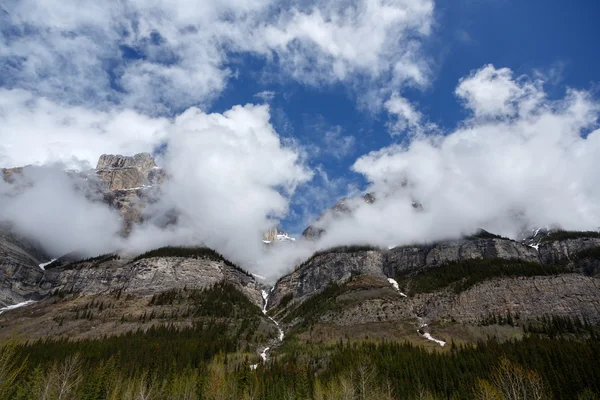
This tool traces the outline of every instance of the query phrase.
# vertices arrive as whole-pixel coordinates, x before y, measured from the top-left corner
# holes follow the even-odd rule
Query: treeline
[[[257,368],[251,367],[259,358],[255,355],[240,353],[233,342],[227,340],[226,326],[215,324],[178,331],[168,328],[154,329],[145,334],[140,332],[117,338],[78,342],[46,341],[23,345],[7,345],[2,348],[0,360],[0,399],[79,399],[83,400],[114,399],[313,399],[317,400],[414,399],[597,399],[600,392],[600,370],[596,367],[600,354],[600,343],[596,340],[553,340],[532,336],[520,341],[500,343],[492,340],[472,346],[459,346],[451,344],[446,352],[432,352],[407,343],[353,343],[341,341],[337,345],[313,347],[299,344]]]
[[[550,232],[545,236],[541,239],[541,242],[548,242],[564,240],[572,239],[587,238],[600,238],[600,232],[596,231],[575,231],[558,230]]]
[[[221,281],[208,288],[202,289],[175,289],[153,295],[148,305],[153,306],[161,306],[165,305],[176,306],[181,306],[187,313],[186,317],[190,316],[197,317],[219,317],[245,319],[250,319],[262,316],[262,312],[258,306],[252,302],[232,284],[224,281]]]
[[[470,240],[483,239],[499,239],[510,240],[509,238],[500,236],[501,235],[494,234],[487,231],[483,229],[480,229],[480,230],[473,234],[465,236],[464,239]]]
[[[570,272],[564,266],[550,265],[543,265],[539,263],[514,260],[494,259],[472,259],[447,263],[441,266],[416,272],[412,271],[401,272],[397,274],[396,279],[401,288],[405,288],[411,294],[434,292],[449,286],[458,294],[476,284],[492,278],[501,277],[524,277],[553,275]]]
[[[248,272],[227,259],[215,250],[205,247],[192,247],[170,246],[164,247],[152,250],[139,255],[132,260],[132,262],[138,261],[144,259],[158,257],[174,257],[193,258],[198,259],[202,258],[222,262],[227,265],[234,268],[247,275],[252,276]]]
[[[80,264],[85,263],[93,263],[93,266],[96,266],[108,261],[119,259],[120,257],[119,255],[112,253],[108,253],[92,257],[73,260],[72,256],[67,255],[54,261],[50,264],[45,267],[46,270],[61,267],[65,269],[70,269],[75,267]]]

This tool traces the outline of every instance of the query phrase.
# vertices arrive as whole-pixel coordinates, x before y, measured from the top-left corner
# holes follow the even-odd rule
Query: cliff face
[[[154,160],[150,154],[146,153],[140,153],[131,157],[119,155],[102,155],[99,160],[96,169],[96,174],[100,180],[108,190],[120,190],[137,188],[151,184],[151,181],[159,181],[158,174],[152,170],[158,168]]]
[[[426,332],[431,328],[424,324],[442,327],[462,325],[458,339],[473,334],[466,326],[484,330],[481,326],[490,317],[518,316],[521,321],[534,321],[547,316],[576,318],[600,325],[600,281],[581,265],[600,265],[593,252],[585,258],[577,257],[585,250],[600,249],[599,239],[583,238],[549,242],[536,249],[511,240],[495,238],[473,238],[444,242],[430,245],[400,247],[389,250],[375,250],[351,252],[334,251],[315,256],[278,281],[270,298],[268,307],[277,320],[283,321],[284,329],[306,335],[302,329],[310,329],[310,337],[332,340],[361,331],[368,337],[403,337],[418,327]],[[541,265],[540,272],[556,267],[559,275],[530,276],[523,271],[523,275],[505,276],[499,272],[458,291],[450,283],[429,291],[410,294],[410,276],[428,277],[438,269],[455,261],[487,260],[506,260],[507,264],[525,262],[532,266]],[[394,288],[388,280],[400,275],[407,276],[409,288],[408,295]],[[302,304],[315,295],[318,305],[303,308]],[[324,291],[331,283],[337,283],[339,289]]]
[[[331,282],[344,282],[354,275],[366,275],[385,278],[383,271],[383,254],[378,250],[347,253],[328,253],[317,255],[290,274],[283,277],[277,283],[269,301],[269,307],[276,307],[284,296],[292,295],[295,301],[302,301],[323,289]]]
[[[309,296],[323,289],[331,282],[342,282],[353,275],[366,275],[379,278],[395,277],[399,272],[414,271],[419,271],[435,267],[455,261],[474,259],[492,259],[497,258],[533,262],[538,262],[538,255],[535,249],[511,240],[501,239],[477,239],[473,240],[459,240],[443,242],[431,245],[399,247],[390,250],[376,249],[367,251],[349,252],[334,252],[317,255],[291,273],[278,280],[270,305],[276,306],[283,296],[291,294],[300,301]]]
[[[476,239],[472,240],[459,240],[443,242],[428,246],[417,246],[397,247],[385,253],[384,273],[390,277],[394,277],[400,272],[430,268],[456,261],[472,259],[488,259],[499,258],[509,260],[516,260],[532,262],[538,262],[538,254],[535,249],[517,242],[504,239]]]
[[[93,295],[113,293],[119,291],[123,293],[138,296],[147,296],[171,290],[206,288],[219,282],[225,281],[234,285],[257,305],[262,307],[262,299],[259,285],[252,276],[246,274],[220,261],[214,260],[177,257],[155,257],[132,262],[125,260],[113,260],[102,262],[84,262],[48,270],[43,276],[42,283],[38,285],[45,294],[54,291],[63,291],[79,293],[83,295]]]
[[[576,239],[570,239],[558,241],[542,242],[538,247],[541,261],[546,264],[562,264],[575,261],[578,255],[584,251],[587,250],[600,247],[600,238],[580,238]]]
[[[0,227],[0,306],[10,305],[24,301],[26,297],[36,290],[38,284],[42,278],[43,272],[38,265],[49,258],[40,245],[13,232],[9,226],[4,225]]]

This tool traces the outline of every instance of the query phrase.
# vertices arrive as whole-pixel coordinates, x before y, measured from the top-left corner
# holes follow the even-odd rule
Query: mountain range
[[[39,243],[19,234],[9,225],[4,224],[0,233],[0,338],[93,340],[151,330],[163,326],[179,329],[220,321],[226,324],[234,335],[238,348],[248,349],[253,368],[299,344],[320,345],[342,341],[379,341],[406,342],[436,351],[452,346],[474,344],[493,337],[501,342],[525,338],[532,332],[548,332],[561,321],[571,328],[562,333],[584,337],[596,334],[600,321],[600,233],[537,229],[517,241],[482,230],[473,235],[451,240],[385,248],[360,245],[350,245],[320,250],[270,285],[208,248],[164,247],[143,254],[113,253],[85,259],[75,251],[53,260]],[[102,194],[102,200],[123,215],[123,236],[142,220],[142,211],[152,199],[152,192],[168,179],[168,173],[159,168],[149,154],[139,154],[133,157],[102,155],[95,170],[83,172]],[[344,198],[305,231],[299,241],[317,239],[326,229],[320,224],[325,218],[353,212]],[[266,243],[281,241],[295,243],[288,234],[274,227],[262,240]],[[13,182],[22,169],[3,170],[4,181]],[[376,194],[369,193],[361,197],[367,203],[376,202]]]

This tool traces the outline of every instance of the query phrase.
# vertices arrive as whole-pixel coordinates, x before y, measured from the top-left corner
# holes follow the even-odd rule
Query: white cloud
[[[96,255],[115,250],[120,247],[121,239],[118,235],[122,225],[118,213],[110,209],[102,202],[100,193],[94,190],[83,177],[64,174],[64,165],[56,164],[42,167],[29,167],[24,169],[22,174],[12,175],[17,182],[10,185],[0,178],[0,221],[11,223],[17,231],[26,236],[38,240],[53,256],[60,256],[69,252],[76,251],[86,255]]]
[[[254,97],[255,97],[262,100],[267,103],[271,102],[275,96],[277,92],[265,90],[255,94]]]
[[[597,128],[600,103],[585,92],[569,90],[563,99],[550,101],[540,85],[533,85],[527,78],[514,79],[510,70],[492,70],[487,66],[461,81],[459,88],[468,98],[467,105],[477,117],[464,121],[462,127],[445,135],[418,136],[406,145],[393,145],[360,157],[352,167],[371,183],[369,190],[377,191],[378,202],[368,206],[359,202],[357,211],[353,215],[330,226],[321,246],[352,242],[368,242],[384,245],[391,245],[452,237],[481,228],[513,237],[524,227],[558,225],[568,229],[595,229],[600,227],[600,182],[595,172],[600,168],[597,155],[600,151],[600,132]],[[500,94],[494,98],[481,94],[488,89]],[[422,210],[412,207],[413,201],[423,204]]]
[[[18,110],[29,109],[20,103],[28,104],[33,114],[19,114],[10,109],[0,113],[10,123],[9,127],[19,130],[24,121],[35,119],[21,141],[11,148],[3,147],[4,159],[39,160],[69,159],[69,164],[25,168],[24,184],[10,185],[0,179],[0,220],[14,224],[17,230],[38,240],[55,255],[77,250],[89,254],[125,249],[138,252],[169,244],[188,245],[206,245],[249,268],[264,255],[260,236],[287,214],[290,200],[297,187],[312,178],[312,173],[303,163],[302,155],[296,148],[283,144],[269,121],[269,106],[236,106],[222,114],[207,114],[196,108],[190,108],[172,120],[147,118],[132,111],[113,112],[91,112],[75,107],[62,108],[47,100],[33,101],[28,93],[21,91],[5,91],[4,99]],[[125,240],[119,236],[121,218],[104,203],[98,190],[94,190],[93,175],[89,179],[65,174],[64,168],[86,169],[105,150],[124,154],[129,149],[155,145],[164,140],[167,145],[160,164],[169,172],[169,179],[159,190],[157,201],[145,208],[147,223],[134,229],[130,237]],[[179,217],[176,224],[165,227],[159,224],[173,210]],[[76,133],[81,129],[86,130],[84,136]]]
[[[76,0],[26,0],[7,4],[0,21],[7,28],[0,37],[0,71],[8,87],[24,89],[69,104],[84,104],[97,108],[106,108],[116,104],[154,114],[177,112],[190,106],[207,104],[220,94],[234,74],[230,68],[231,53],[259,55],[283,71],[285,76],[309,83],[352,82],[359,74],[383,87],[411,82],[421,86],[428,82],[428,67],[420,53],[420,43],[430,34],[433,17],[433,0],[352,1],[284,3],[266,0],[242,1],[237,0],[191,3],[187,0],[102,2],[84,8]]]
[[[299,155],[291,148],[283,146],[277,134],[269,122],[269,106],[236,106],[222,114],[206,114],[195,108],[190,108],[176,118],[170,130],[167,152],[163,158],[164,166],[169,172],[170,178],[163,188],[164,194],[159,203],[150,212],[159,215],[174,209],[181,213],[177,225],[167,230],[158,231],[151,226],[144,226],[133,232],[130,243],[135,247],[154,247],[160,243],[203,244],[222,252],[235,261],[247,267],[249,262],[258,259],[262,252],[261,235],[277,223],[278,219],[288,212],[289,199],[298,185],[311,179],[313,174],[302,165]]]
[[[514,79],[512,71],[507,68],[497,69],[491,64],[472,72],[468,77],[461,79],[455,93],[460,98],[464,101],[465,106],[471,110],[476,118],[502,118],[520,115],[525,116],[538,107],[544,99],[544,93],[541,87],[543,80],[532,81],[525,77]]]
[[[389,124],[388,127],[392,135],[397,135],[408,132],[414,135],[430,133],[435,133],[438,131],[438,127],[434,124],[425,120],[421,112],[416,109],[407,99],[401,96],[396,91],[384,104],[386,111],[394,117],[395,121]]]
[[[324,147],[324,152],[330,154],[339,159],[346,157],[352,153],[355,147],[356,139],[353,135],[342,135],[342,128],[336,125],[332,127],[324,133],[323,138]]]
[[[10,90],[0,89],[0,166],[9,167],[57,162],[66,163],[68,168],[84,160],[89,166],[94,167],[100,155],[106,153],[131,155],[140,152],[150,152],[166,138],[169,120],[162,118],[152,118],[131,110],[94,111],[80,106],[65,106],[51,100],[37,97],[30,92],[19,89]]]

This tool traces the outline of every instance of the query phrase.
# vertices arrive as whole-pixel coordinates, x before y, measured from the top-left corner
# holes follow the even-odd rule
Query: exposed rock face
[[[161,185],[167,177],[165,171],[157,166],[151,155],[147,153],[141,153],[130,157],[119,155],[102,155],[97,163],[96,175],[102,183],[105,190],[104,201],[118,210],[123,217],[124,223],[122,234],[126,235],[131,231],[134,225],[142,222],[142,211],[147,204],[153,201],[153,190],[150,186]]]
[[[40,299],[58,291],[63,291],[88,295],[109,294],[119,291],[137,296],[146,296],[174,289],[192,288],[205,288],[222,281],[235,285],[255,303],[262,308],[261,285],[256,282],[253,277],[225,264],[221,261],[176,257],[159,257],[130,262],[123,260],[113,260],[100,263],[94,262],[85,262],[54,268],[44,271],[36,264],[37,260],[32,260],[28,263],[3,263],[0,272],[0,279],[2,286],[0,293],[0,305],[14,304],[29,299]]]
[[[310,318],[342,335],[345,329],[372,324],[383,324],[388,327],[412,325],[416,326],[424,321],[436,324],[450,322],[477,326],[491,316],[518,315],[523,321],[548,316],[558,316],[584,319],[594,324],[600,324],[600,280],[595,278],[600,270],[600,259],[594,254],[583,259],[574,256],[587,249],[600,249],[600,239],[588,238],[571,239],[540,244],[540,253],[535,248],[511,240],[494,238],[471,238],[428,245],[399,247],[389,250],[377,250],[354,253],[327,253],[316,256],[277,282],[269,302],[268,308],[277,308],[276,318],[284,319],[302,302],[325,289],[332,282],[343,283],[348,281],[341,295],[335,297],[335,307]],[[426,274],[428,270],[456,261],[469,259],[500,259],[549,264],[559,263],[579,273],[564,273],[552,276],[514,277],[495,277],[476,284],[458,293],[448,287],[431,292],[406,296],[393,288],[386,277],[394,278],[398,273],[417,272]],[[286,330],[298,325],[301,318],[296,316],[293,321],[287,321]],[[355,282],[372,282],[354,289]],[[280,306],[283,298],[288,306]]]
[[[600,324],[600,280],[576,274],[566,274],[556,276],[543,276],[524,278],[509,278],[493,279],[479,284],[457,295],[452,293],[420,295],[413,299],[415,311],[419,315],[425,316],[430,319],[453,319],[459,322],[474,323],[478,322],[490,315],[506,315],[510,312],[513,316],[518,314],[522,319],[532,319],[548,315],[585,319],[595,324]]]
[[[59,268],[47,270],[40,288],[43,292],[48,293],[56,289],[75,292],[88,295],[106,294],[120,290],[125,293],[141,296],[146,296],[174,289],[193,288],[205,288],[221,281],[226,281],[235,285],[257,305],[262,306],[262,299],[259,285],[253,277],[227,265],[223,262],[206,259],[201,259],[177,257],[158,257],[145,259],[130,263],[120,260],[107,261],[99,265],[92,263],[82,263],[72,268]]]
[[[600,281],[573,273],[557,276],[546,276],[522,278],[498,278],[478,284],[459,294],[448,291],[420,294],[413,297],[401,297],[390,288],[372,289],[358,293],[365,298],[334,312],[326,312],[320,318],[321,323],[333,324],[346,327],[383,321],[410,321],[419,318],[430,322],[451,321],[476,325],[492,315],[497,316],[518,315],[521,320],[528,320],[550,315],[584,319],[594,324],[600,324]],[[337,300],[344,303],[345,299],[340,296]]]
[[[331,282],[342,282],[348,279],[353,275],[366,275],[385,278],[382,268],[383,262],[383,253],[375,250],[349,253],[328,253],[316,256],[290,274],[285,276],[278,281],[269,302],[270,307],[276,307],[284,296],[292,294],[295,301],[300,301],[322,290]]]
[[[592,248],[600,247],[600,238],[577,238],[558,241],[546,242],[542,242],[539,246],[539,252],[541,261],[545,264],[563,264],[572,261],[577,254]]]
[[[98,177],[104,184],[107,189],[112,190],[120,190],[138,188],[148,185],[152,182],[160,183],[164,178],[164,173],[154,172],[153,170],[158,168],[154,160],[150,154],[146,153],[141,153],[131,157],[119,155],[102,155],[98,162],[96,170]]]
[[[4,181],[9,183],[13,183],[14,181],[14,175],[22,173],[24,167],[18,167],[14,168],[2,168],[2,176]]]
[[[331,282],[341,282],[353,275],[367,275],[379,278],[394,277],[400,272],[413,271],[431,268],[455,261],[471,259],[492,259],[497,258],[533,262],[538,262],[537,250],[514,241],[503,239],[477,239],[473,240],[459,240],[443,242],[432,245],[400,247],[389,250],[377,250],[346,253],[339,253],[335,252],[318,255],[290,274],[280,279],[277,283],[269,307],[278,305],[281,298],[289,293],[293,294],[294,299],[301,300],[323,289]]]
[[[354,198],[342,198],[332,207],[321,214],[315,222],[315,223],[309,226],[303,231],[302,236],[309,239],[317,239],[327,230],[322,226],[327,219],[336,219],[352,213],[355,206],[353,203],[358,199]],[[366,203],[369,204],[375,203],[376,199],[374,193],[367,193],[360,198]]]
[[[152,156],[148,153],[140,153],[131,157],[119,155],[102,155],[99,159],[96,169],[101,170],[121,169],[128,168],[135,168],[143,175],[147,176],[151,169],[157,166]]]
[[[39,268],[39,264],[50,259],[44,251],[37,243],[19,236],[13,232],[6,226],[0,227],[0,306],[10,305],[24,301],[31,294],[37,290],[37,286],[43,276],[43,271]]]
[[[455,261],[471,259],[488,259],[497,258],[533,262],[538,262],[538,254],[535,249],[514,241],[503,239],[476,239],[474,240],[459,240],[443,242],[428,246],[418,246],[396,247],[387,252],[384,269],[385,274],[390,277],[394,277],[399,272],[433,267]]]
[[[98,178],[102,181],[108,190],[119,190],[137,188],[141,187],[147,184],[147,179],[137,168],[121,168],[120,169],[102,170],[98,170],[97,173]]]

